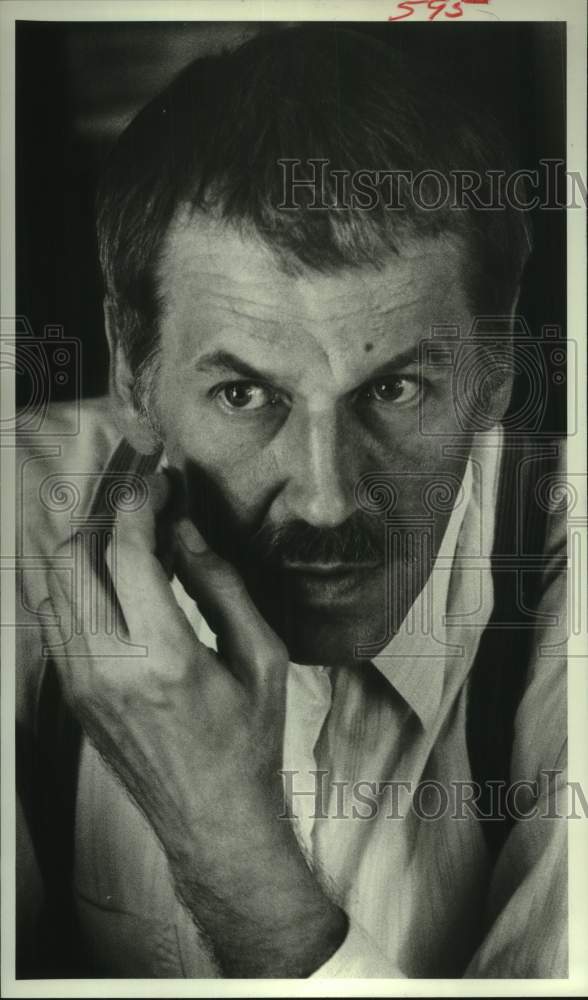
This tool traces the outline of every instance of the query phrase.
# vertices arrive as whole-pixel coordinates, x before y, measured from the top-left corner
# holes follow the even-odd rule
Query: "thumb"
[[[138,477],[132,483],[125,481],[124,475],[112,486],[108,500],[112,521],[108,524],[101,509],[93,508],[87,527],[91,530],[94,526],[91,520],[95,519],[96,527],[101,530],[108,542],[108,549],[112,546],[111,536],[115,535],[121,544],[149,552],[156,555],[169,577],[171,573],[173,546],[171,535],[171,508],[173,493],[171,482],[166,469],[152,474]]]
[[[288,659],[287,649],[257,609],[236,569],[209,548],[191,521],[184,517],[176,525],[175,569],[182,586],[196,603],[219,640],[219,648],[233,670],[244,682],[265,688],[284,683]]]

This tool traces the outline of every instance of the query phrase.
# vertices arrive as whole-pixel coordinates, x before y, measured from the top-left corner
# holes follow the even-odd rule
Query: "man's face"
[[[286,274],[269,250],[256,240],[203,218],[194,223],[176,222],[169,232],[159,276],[162,297],[160,374],[157,389],[158,418],[168,462],[181,473],[191,515],[214,548],[237,565],[262,613],[286,642],[293,661],[336,665],[353,660],[357,643],[374,643],[373,654],[387,643],[426,580],[451,511],[432,511],[423,498],[434,480],[461,482],[469,444],[456,421],[450,368],[419,369],[419,343],[430,336],[433,325],[452,323],[469,330],[472,320],[466,304],[457,246],[444,241],[419,241],[381,268],[347,268],[335,274]],[[383,473],[397,495],[393,524],[384,525],[386,511],[364,477]],[[462,458],[448,457],[445,451],[452,438],[462,446]],[[437,434],[419,432],[419,412]]]

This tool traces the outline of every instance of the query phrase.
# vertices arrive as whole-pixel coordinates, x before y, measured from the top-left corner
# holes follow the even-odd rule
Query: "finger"
[[[126,484],[123,478],[118,486],[111,489],[109,504],[113,514],[112,525],[113,531],[123,534],[131,543],[134,539],[143,547],[147,547],[151,552],[156,552],[158,524],[167,513],[172,497],[171,479],[166,470],[147,476],[141,477],[140,483]],[[95,513],[100,517],[100,512]]]
[[[164,468],[159,472],[142,478],[141,488],[132,492],[124,490],[124,480],[119,492],[113,491],[112,501],[115,511],[112,527],[113,533],[121,538],[126,545],[134,545],[154,553],[170,579],[173,573],[173,522],[184,512],[185,500],[184,489],[179,476],[174,469]]]
[[[111,536],[108,531],[86,529],[78,532],[56,551],[53,564],[50,568],[47,577],[50,598],[61,619],[62,633],[68,628],[68,652],[72,655],[89,655],[86,642],[91,636],[96,654],[109,640],[125,635],[126,631],[104,554],[104,550]]]
[[[119,502],[114,505],[115,496],[111,495],[111,502],[116,508],[116,517],[108,531],[99,535],[106,540],[102,558],[99,550],[97,559],[89,558],[96,574],[106,616],[115,618],[132,643],[156,650],[172,637],[176,643],[195,652],[206,647],[198,642],[185,615],[178,605],[169,584],[172,571],[174,546],[172,520],[184,508],[185,496],[180,476],[173,470],[166,469],[142,479],[143,488],[134,492],[119,494]],[[83,607],[90,567],[80,569],[80,578],[84,584],[84,592],[75,602],[78,618]],[[90,607],[85,613],[85,621],[94,623]],[[91,540],[92,532],[85,537],[87,545]]]
[[[84,640],[78,635],[74,635],[73,619],[71,601],[63,571],[50,569],[47,575],[47,582],[50,596],[39,606],[38,613],[44,617],[43,633],[47,640],[47,650],[50,654],[62,684],[64,696],[69,705],[73,707],[77,700],[77,694],[82,688],[89,665],[86,655],[87,651]],[[53,620],[49,624],[49,616]]]
[[[51,656],[53,659],[64,658],[64,631],[62,628],[62,617],[58,614],[54,605],[50,597],[46,597],[39,605],[36,612],[39,622],[39,626],[42,632],[43,652],[43,656],[47,657]]]
[[[56,611],[51,599],[48,595],[39,605],[36,612],[39,619],[39,624],[43,632],[44,636],[49,637],[49,634],[54,630],[60,633],[60,618]]]
[[[156,493],[153,503],[155,514],[155,553],[170,580],[173,575],[173,523],[185,513],[185,491],[181,475],[173,468],[165,467],[157,481],[152,488]]]
[[[79,701],[78,697],[83,687],[84,677],[83,671],[87,666],[87,661],[78,662],[72,658],[71,651],[70,608],[65,596],[57,592],[58,584],[52,579],[53,597],[46,597],[38,607],[37,614],[40,618],[44,641],[43,655],[49,657],[57,672],[66,702],[73,708]]]
[[[154,555],[133,545],[126,548],[115,539],[108,551],[108,561],[115,559],[112,576],[107,566],[107,576],[98,577],[94,570],[91,531],[80,532],[72,539],[69,570],[50,570],[48,574],[49,591],[55,612],[60,616],[64,640],[61,667],[70,691],[83,699],[93,664],[100,664],[102,670],[122,672],[122,676],[144,668],[148,660],[159,669],[182,671],[188,667],[208,671],[216,661],[214,654],[198,641],[186,617],[176,601],[164,571]]]
[[[181,518],[176,527],[176,555],[175,568],[180,581],[189,595],[197,604],[222,645],[222,651],[243,681],[266,685],[271,678],[283,683],[288,657],[284,646],[255,606],[239,574],[229,563],[219,557],[208,547],[189,518]]]
[[[144,540],[136,535],[129,537],[118,532],[114,537],[107,554],[107,561],[113,585],[131,641],[159,646],[171,637],[178,641],[195,643],[195,636],[172,591],[167,574],[157,557],[143,544]]]

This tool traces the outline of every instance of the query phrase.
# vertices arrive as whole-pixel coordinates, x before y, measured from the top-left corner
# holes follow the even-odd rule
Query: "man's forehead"
[[[343,322],[372,316],[374,320],[433,306],[439,307],[450,298],[461,299],[463,295],[460,261],[461,247],[453,236],[404,241],[400,252],[373,266],[347,266],[328,272],[305,269],[285,269],[279,256],[253,231],[241,230],[199,212],[193,217],[180,216],[170,228],[165,243],[159,271],[160,287],[166,309],[182,312],[206,307],[258,322],[274,323],[278,319]]]

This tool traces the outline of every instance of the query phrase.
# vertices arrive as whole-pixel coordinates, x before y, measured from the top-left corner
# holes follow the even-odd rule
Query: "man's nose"
[[[274,513],[289,520],[300,519],[318,527],[334,527],[344,522],[356,509],[354,498],[354,450],[349,429],[343,426],[338,412],[321,410],[290,415],[276,442],[284,485],[274,504]]]

